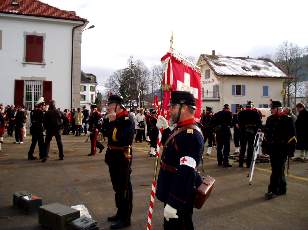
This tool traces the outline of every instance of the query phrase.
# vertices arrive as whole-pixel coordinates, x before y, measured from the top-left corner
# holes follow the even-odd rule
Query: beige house
[[[287,76],[284,72],[279,69],[271,60],[265,59],[255,59],[247,57],[231,57],[215,55],[215,51],[212,51],[212,55],[201,54],[198,60],[197,64],[201,69],[202,87],[203,109],[207,106],[213,107],[214,112],[221,110],[224,104],[229,104],[233,113],[235,111],[237,105],[245,105],[249,99],[254,102],[255,107],[264,108],[268,108],[271,100],[278,100],[282,101],[282,96],[283,82]]]

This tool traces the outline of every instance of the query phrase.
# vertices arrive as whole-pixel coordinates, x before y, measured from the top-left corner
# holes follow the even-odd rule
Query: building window
[[[269,86],[263,86],[263,94],[261,94],[265,97],[269,96]]]
[[[83,101],[87,100],[86,99],[86,95],[81,94],[80,96],[80,100]]]
[[[232,95],[239,96],[244,96],[246,95],[245,88],[246,88],[245,85],[232,85]]]
[[[42,88],[42,81],[25,81],[25,92],[24,90],[25,96],[25,103],[24,103],[27,110],[31,110],[34,109],[34,106],[38,99],[43,96]]]
[[[208,78],[210,78],[210,69],[206,69],[208,70],[205,70],[205,76],[206,80]]]
[[[2,48],[2,31],[0,29],[0,51]]]
[[[219,85],[213,85],[213,98],[219,98]]]
[[[94,94],[91,94],[91,103],[94,103]]]
[[[90,90],[91,92],[95,92],[95,86],[90,86]]]
[[[237,113],[238,111],[237,110],[240,106],[240,104],[231,104],[231,112],[233,113]]]
[[[26,44],[25,53],[25,62],[43,63],[43,36],[31,35],[26,35],[26,39],[25,46]]]
[[[86,91],[86,86],[82,85],[81,86],[80,91],[82,92]]]

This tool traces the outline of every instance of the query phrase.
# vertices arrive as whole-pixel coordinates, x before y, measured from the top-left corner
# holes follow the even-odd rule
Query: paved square
[[[29,135],[23,145],[13,144],[13,138],[6,138],[3,147],[3,152],[0,152],[0,229],[25,229],[40,229],[37,214],[27,215],[12,207],[12,196],[15,191],[25,190],[42,197],[44,204],[56,202],[71,206],[78,204],[85,204],[93,218],[97,220],[101,229],[108,229],[110,224],[106,221],[107,217],[115,213],[114,196],[107,166],[104,162],[104,152],[93,157],[86,156],[90,151],[90,143],[85,143],[85,137],[63,136],[65,161],[58,161],[57,148],[55,140],[52,141],[50,157],[45,164],[38,161],[27,161],[27,154],[31,138]],[[291,162],[290,175],[288,179],[288,192],[286,196],[279,197],[269,201],[265,201],[263,196],[267,189],[270,173],[270,164],[257,164],[253,185],[249,186],[247,176],[248,170],[238,168],[238,163],[233,163],[233,167],[226,169],[217,167],[214,157],[206,157],[204,167],[206,173],[216,178],[216,186],[211,196],[203,208],[194,212],[194,223],[197,230],[239,229],[274,230],[308,230],[308,163]],[[147,157],[148,146],[144,143],[134,144],[134,153],[132,179],[134,198],[133,203],[132,226],[126,229],[140,230],[146,230],[147,212],[155,159]],[[156,200],[153,221],[153,230],[162,230],[163,205]]]

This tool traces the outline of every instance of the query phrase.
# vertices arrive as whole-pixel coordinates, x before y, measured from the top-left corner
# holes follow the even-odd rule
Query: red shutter
[[[43,96],[46,103],[50,103],[48,102],[52,100],[52,81],[43,81]]]
[[[33,62],[42,63],[43,61],[43,38],[42,36],[28,35],[26,37],[26,62]]]
[[[15,90],[14,95],[15,93],[14,104],[17,105],[23,105],[24,101],[24,81],[22,80],[15,80]]]

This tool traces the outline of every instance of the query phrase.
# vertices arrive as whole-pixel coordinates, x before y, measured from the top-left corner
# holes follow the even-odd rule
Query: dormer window
[[[241,68],[246,71],[252,71],[246,66],[242,66]]]

